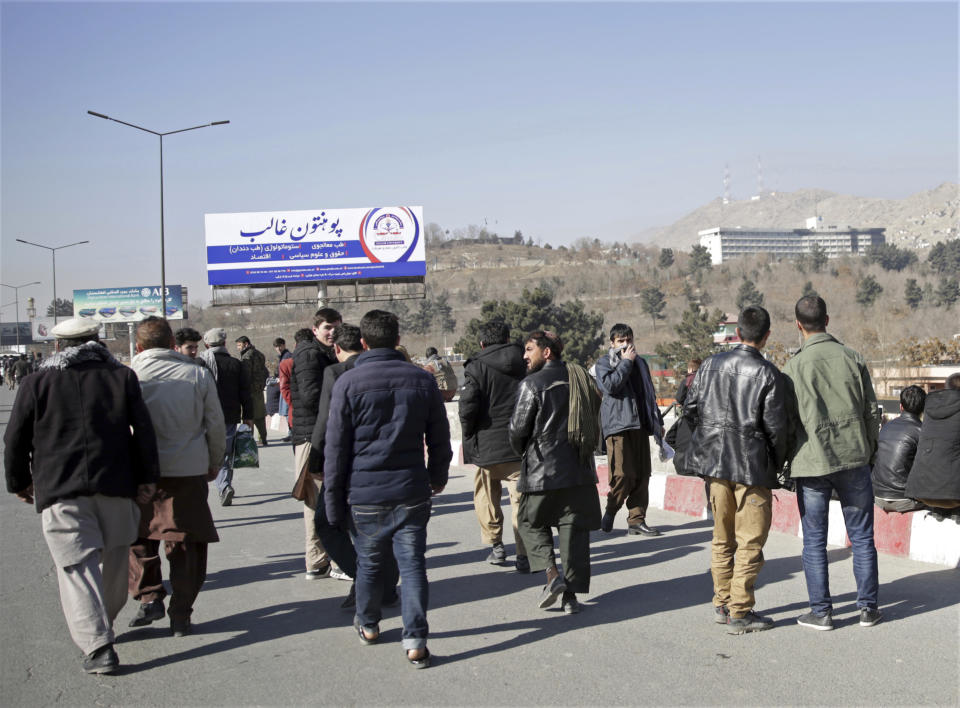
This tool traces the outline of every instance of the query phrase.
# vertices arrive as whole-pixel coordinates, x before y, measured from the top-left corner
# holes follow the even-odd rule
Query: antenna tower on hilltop
[[[730,204],[730,174],[729,165],[727,162],[724,167],[723,184],[723,195],[722,204]]]
[[[762,197],[764,192],[763,170],[762,167],[761,157],[758,154],[757,159],[757,193],[758,197]]]

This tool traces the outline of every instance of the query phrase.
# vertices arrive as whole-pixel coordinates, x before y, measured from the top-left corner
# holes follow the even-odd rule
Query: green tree
[[[710,270],[712,267],[712,258],[710,252],[705,246],[699,245],[694,245],[691,250],[691,255],[689,268],[691,273],[696,273],[705,270]]]
[[[866,250],[865,257],[868,263],[878,263],[884,270],[891,271],[900,271],[918,261],[917,256],[913,251],[902,249],[893,244],[888,244],[887,243],[870,245]]]
[[[640,302],[642,311],[651,316],[654,331],[656,331],[656,321],[659,319],[665,319],[665,315],[662,314],[666,304],[664,293],[657,286],[652,286],[641,291],[640,298]]]
[[[960,297],[960,284],[956,278],[941,278],[936,291],[936,299],[938,306],[944,306],[949,310]]]
[[[911,278],[906,281],[904,295],[906,304],[912,309],[917,309],[923,300],[923,291],[919,286],[916,279]]]
[[[453,311],[449,303],[449,296],[448,292],[444,290],[434,301],[432,305],[432,323],[439,329],[441,334],[452,333],[456,326],[456,320],[452,315]]]
[[[73,306],[73,301],[65,298],[57,298],[56,301],[52,301],[48,306],[46,314],[47,317],[54,317],[54,306],[56,306],[56,317],[72,317],[74,309]]]
[[[764,295],[758,291],[752,280],[744,279],[738,291],[736,299],[736,304],[738,311],[742,310],[746,307],[752,305],[763,306]]]
[[[927,259],[927,264],[937,273],[943,275],[960,275],[960,239],[954,239],[954,240],[941,242],[932,247]]]
[[[677,371],[685,371],[685,362],[691,358],[704,358],[717,351],[713,338],[714,331],[725,315],[721,310],[715,310],[711,313],[692,302],[683,313],[681,320],[674,328],[680,339],[656,345],[656,353],[666,359],[669,367]]]
[[[411,333],[419,335],[426,335],[431,329],[433,318],[433,302],[429,299],[420,300],[418,307],[415,312],[411,315],[408,329]]]
[[[883,291],[883,288],[872,275],[867,275],[858,282],[856,297],[856,302],[864,308],[868,308],[872,306]]]
[[[660,252],[658,263],[658,267],[662,269],[666,269],[673,265],[675,258],[673,249],[669,248],[662,248]]]
[[[804,285],[802,290],[801,297],[813,296],[816,297],[820,294],[815,290],[813,286],[812,281],[806,281]]]
[[[808,265],[813,272],[818,273],[827,265],[829,259],[825,250],[816,242],[811,249],[807,261]]]

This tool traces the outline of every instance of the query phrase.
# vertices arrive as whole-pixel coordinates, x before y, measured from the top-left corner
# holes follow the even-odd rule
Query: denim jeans
[[[356,617],[360,625],[367,627],[377,626],[381,618],[381,603],[384,592],[384,576],[390,572],[390,564],[395,556],[402,583],[401,608],[403,625],[402,644],[405,650],[425,648],[428,634],[427,612],[428,600],[428,588],[425,559],[426,541],[426,529],[431,510],[431,500],[427,499],[419,503],[388,505],[356,505],[350,508],[357,554],[356,597]]]
[[[238,424],[226,424],[226,451],[218,474],[215,481],[216,486],[221,495],[227,486],[232,486],[233,473],[234,445]]]
[[[797,498],[803,534],[802,562],[807,586],[811,610],[819,615],[832,611],[826,550],[829,508],[832,491],[836,490],[842,509],[846,530],[853,551],[853,567],[857,588],[857,608],[878,608],[878,564],[873,532],[874,512],[874,499],[869,465],[817,477],[795,477],[797,484]]]

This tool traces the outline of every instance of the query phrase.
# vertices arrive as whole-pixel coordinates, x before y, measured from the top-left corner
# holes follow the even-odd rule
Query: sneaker
[[[729,611],[726,606],[715,606],[714,608],[715,614],[714,619],[716,624],[728,624],[730,619]]]
[[[304,575],[304,579],[309,580],[315,580],[330,577],[331,573],[331,565],[328,564],[320,568],[306,571]]]
[[[552,582],[548,582],[544,587],[539,598],[538,607],[544,609],[553,605],[561,594],[567,590],[565,581],[562,575],[558,574]]]
[[[823,615],[819,615],[811,611],[797,618],[798,624],[818,630],[823,631],[828,631],[833,629],[832,615],[828,612]]]
[[[221,506],[232,506],[232,500],[235,494],[235,490],[231,486],[227,486],[220,494],[220,500]]]
[[[747,614],[740,618],[729,617],[727,633],[734,635],[767,630],[772,628],[774,623],[772,619],[760,615],[750,610]]]
[[[353,579],[344,571],[338,567],[333,566],[330,570],[329,577],[333,579],[345,581],[353,581]]]
[[[568,591],[564,591],[562,595],[561,605],[562,609],[565,614],[578,614],[581,610],[581,606],[573,592]]]
[[[615,514],[611,514],[609,511],[604,513],[601,522],[601,530],[606,533],[610,533],[612,531],[615,518]]]
[[[82,665],[85,672],[91,674],[107,674],[115,672],[119,667],[119,659],[111,643],[98,648],[85,657]]]
[[[506,554],[504,546],[502,542],[492,544],[492,549],[486,560],[488,563],[496,565],[503,565],[506,560]]]
[[[878,608],[868,608],[861,608],[859,624],[864,627],[872,627],[882,620],[882,615]]]
[[[628,525],[628,535],[642,535],[652,537],[660,536],[661,532],[654,528],[649,526],[645,522],[633,525]]]
[[[158,599],[147,603],[141,603],[136,614],[132,620],[128,623],[128,627],[139,627],[148,625],[157,620],[162,619],[165,615],[164,605],[162,599]]]
[[[516,572],[527,574],[531,572],[528,557],[524,555],[518,555],[515,562]]]

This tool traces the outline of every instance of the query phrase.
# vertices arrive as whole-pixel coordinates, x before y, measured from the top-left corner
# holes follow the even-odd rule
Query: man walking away
[[[279,337],[274,340],[274,348],[278,356],[278,367],[277,365],[278,378],[282,378],[282,365],[285,360],[293,358],[293,353],[287,349],[285,339]],[[288,416],[289,408],[289,403],[286,397],[281,392],[279,407],[279,414],[285,418]],[[288,431],[288,435],[281,440],[288,443],[291,439]],[[289,378],[289,371],[286,376]]]
[[[546,582],[539,599],[539,608],[551,607],[562,594],[562,610],[569,615],[581,611],[575,594],[589,592],[590,576],[589,532],[600,526],[600,508],[595,486],[598,482],[592,455],[600,434],[597,428],[598,394],[589,374],[580,366],[561,362],[562,342],[553,332],[536,331],[527,336],[524,353],[528,374],[521,384],[509,427],[511,446],[523,458],[518,490],[522,493],[519,516],[519,530],[527,551],[532,571],[546,570]],[[563,572],[561,576],[555,562],[552,527],[557,527]]]
[[[438,350],[434,347],[429,347],[424,351],[427,358],[423,368],[434,376],[437,385],[443,397],[444,402],[451,402],[456,395],[458,384],[457,378],[452,366],[447,359],[440,356]]]
[[[658,440],[662,435],[662,416],[656,402],[656,394],[647,364],[637,353],[634,345],[632,329],[626,325],[617,323],[610,330],[611,349],[596,362],[597,385],[603,397],[599,411],[608,454],[610,487],[601,526],[604,533],[612,530],[616,513],[625,503],[628,509],[628,534],[641,534],[647,536],[660,536],[660,532],[646,524],[646,513],[649,502],[649,482],[651,471],[649,436],[654,435]]]
[[[464,369],[464,382],[459,401],[459,416],[462,430],[464,463],[477,465],[474,482],[474,506],[481,530],[482,542],[492,547],[486,561],[499,566],[506,562],[506,553],[502,538],[504,517],[500,506],[502,483],[506,483],[510,498],[513,534],[516,546],[516,567],[519,572],[529,573],[530,566],[518,528],[520,497],[517,486],[521,468],[520,455],[511,448],[509,437],[509,423],[516,401],[519,384],[527,372],[521,347],[509,341],[510,327],[502,322],[493,321],[483,324],[479,333],[481,352],[467,360]]]
[[[189,357],[174,351],[175,340],[167,320],[153,316],[143,321],[137,329],[137,354],[130,364],[140,379],[144,400],[150,413],[157,439],[160,469],[158,491],[151,503],[141,505],[138,538],[130,549],[129,592],[141,605],[129,627],[145,626],[164,616],[164,590],[159,552],[161,540],[170,566],[171,599],[168,611],[172,636],[184,636],[191,633],[191,617],[194,603],[206,576],[208,544],[219,540],[208,504],[208,479],[213,479],[224,456],[225,427],[216,384],[210,372]]]
[[[269,371],[266,366],[265,356],[253,346],[249,338],[245,336],[240,336],[234,341],[242,364],[247,370],[247,375],[250,382],[250,397],[253,405],[252,412],[252,419],[258,433],[260,446],[267,446],[266,408],[264,394],[264,389],[269,375]]]
[[[84,654],[83,669],[89,673],[111,673],[119,667],[112,624],[127,599],[128,552],[136,537],[139,513],[134,499],[145,504],[153,498],[159,473],[155,435],[135,372],[119,363],[97,339],[99,323],[81,319],[68,319],[52,329],[59,352],[48,358],[39,372],[25,378],[17,394],[4,437],[4,461],[7,490],[27,503],[34,503],[41,514],[43,533],[55,565],[63,610],[72,639]]]
[[[226,333],[223,328],[214,328],[207,331],[203,338],[206,350],[199,356],[216,381],[217,389],[225,424],[225,453],[215,482],[222,506],[230,506],[235,493],[233,485],[233,450],[238,425],[241,421],[252,428],[253,405],[250,394],[250,386],[247,371],[238,360],[232,357],[225,347]]]
[[[907,386],[900,394],[900,416],[889,422],[880,430],[876,458],[871,475],[873,485],[875,505],[885,511],[905,513],[925,508],[922,504],[905,496],[905,490],[917,450],[921,429],[921,416],[926,398],[924,390],[917,386]]]
[[[340,314],[331,308],[322,308],[315,313],[312,332],[314,336],[308,341],[298,341],[294,352],[291,376],[289,381],[293,422],[292,439],[294,450],[294,480],[299,479],[305,468],[309,467],[312,447],[311,440],[316,422],[325,368],[337,362],[333,348],[333,331],[342,322]],[[315,482],[310,481],[314,489],[304,502],[305,563],[306,569],[304,578],[308,580],[329,577],[332,568],[327,554],[316,532],[315,521],[315,506],[309,502],[316,499],[318,489]]]
[[[791,399],[792,419],[791,474],[797,485],[797,498],[803,534],[802,560],[811,610],[798,618],[798,624],[818,630],[829,630],[833,628],[826,548],[830,498],[835,491],[838,496],[853,554],[853,564],[861,626],[873,626],[882,619],[878,604],[878,565],[873,533],[874,509],[870,469],[876,452],[879,429],[879,412],[870,376],[862,355],[846,347],[825,331],[829,320],[825,301],[817,296],[804,296],[795,305],[796,322],[803,339],[800,351],[782,369],[794,391]]]
[[[448,423],[442,397],[431,375],[406,361],[394,347],[399,343],[399,324],[395,314],[374,309],[363,316],[360,325],[364,353],[356,359],[354,368],[341,374],[333,388],[325,445],[325,503],[329,523],[342,526],[350,519],[355,535],[357,560],[355,628],[362,643],[369,644],[379,639],[384,569],[392,552],[399,567],[402,584],[403,647],[410,665],[420,669],[429,665],[427,609],[428,589],[425,560],[426,529],[431,509],[431,495],[440,493],[446,485],[452,456]],[[424,444],[428,459],[424,465]]]
[[[717,623],[728,625],[728,634],[738,634],[766,630],[773,626],[773,621],[754,612],[754,584],[764,563],[763,548],[768,536],[772,518],[772,489],[779,487],[778,475],[785,461],[789,435],[786,408],[786,384],[777,368],[760,354],[770,334],[770,316],[763,307],[751,306],[740,312],[736,331],[742,343],[725,352],[713,355],[703,362],[686,393],[683,414],[693,430],[684,472],[709,479],[710,500],[714,521],[711,567],[714,586],[714,616]]]

